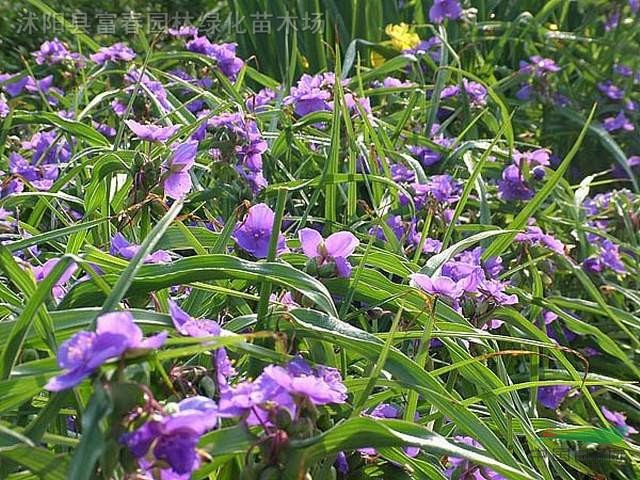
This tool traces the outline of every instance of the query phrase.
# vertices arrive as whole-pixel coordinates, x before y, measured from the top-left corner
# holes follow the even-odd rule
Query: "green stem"
[[[415,358],[415,362],[422,368],[424,368],[429,353],[430,343],[432,336],[433,327],[435,319],[435,309],[437,301],[437,297],[435,297],[431,305],[427,324],[419,341],[418,348]],[[417,408],[418,398],[418,392],[410,389],[408,398],[407,407],[405,411],[404,418],[406,421],[413,422]]]
[[[270,240],[267,258],[267,262],[273,262],[276,258],[278,241],[287,198],[287,189],[280,189],[278,192],[275,215],[272,233]],[[260,297],[257,310],[257,320],[255,330],[258,331],[266,327],[266,323],[265,318],[267,315],[269,300],[271,294],[272,284],[270,281],[264,281],[261,286]]]

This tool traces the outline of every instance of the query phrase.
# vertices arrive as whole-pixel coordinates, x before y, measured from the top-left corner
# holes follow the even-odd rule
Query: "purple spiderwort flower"
[[[321,366],[313,368],[304,360],[300,357],[296,357],[284,366],[271,365],[266,367],[261,375],[253,381],[246,381],[231,388],[220,396],[220,412],[227,416],[242,416],[249,425],[255,425],[261,423],[270,423],[269,414],[274,413],[278,409],[284,409],[295,417],[300,401],[305,400],[317,406],[333,403],[345,403],[347,396],[347,390],[343,383],[339,371],[332,368]]]
[[[301,117],[313,112],[331,110],[329,102],[332,96],[331,90],[335,82],[335,75],[330,72],[313,76],[307,74],[303,74],[295,86],[291,88],[290,95],[284,98],[284,105],[294,104],[295,115]]]
[[[133,317],[129,311],[108,313],[98,317],[96,331],[80,331],[61,345],[58,354],[58,364],[66,372],[51,379],[44,388],[50,391],[59,391],[71,388],[77,385],[96,370],[108,360],[121,357],[128,352],[134,354],[140,350],[156,349],[163,345],[167,337],[167,331],[144,339],[142,331],[134,322]]]
[[[633,14],[637,14],[640,10],[640,0],[629,0],[629,3],[628,1],[631,10]]]
[[[168,30],[168,34],[174,37],[187,37],[191,36],[195,37],[198,33],[198,29],[191,25],[181,25],[178,29],[170,28]]]
[[[68,60],[76,63],[78,66],[84,63],[85,59],[77,53],[73,53],[69,51],[64,43],[57,38],[52,40],[43,42],[41,45],[39,50],[33,53],[37,64],[40,65],[46,64],[51,65],[57,64]]]
[[[156,80],[153,80],[148,74],[144,73],[133,65],[124,76],[124,82],[127,87],[125,88],[125,92],[131,92],[135,87],[138,82],[141,86],[145,87],[142,91],[149,97],[151,101],[156,102],[160,105],[161,109],[167,112],[173,108],[168,99],[168,94],[162,83]]]
[[[429,18],[432,23],[442,23],[447,18],[453,20],[459,19],[462,15],[462,9],[459,0],[435,0],[429,11]]]
[[[340,451],[337,455],[334,464],[336,471],[342,475],[346,475],[349,471],[349,466],[345,452]]]
[[[446,478],[461,480],[506,480],[504,477],[487,467],[476,465],[465,459],[456,457],[449,457],[447,469],[445,472]],[[482,449],[481,444],[471,437],[465,436],[455,436],[454,440],[470,446],[477,449]]]
[[[606,80],[608,81],[598,83],[597,86],[600,91],[607,97],[612,100],[617,101],[622,100],[625,95],[625,91],[611,82],[610,80]]]
[[[206,55],[216,60],[218,66],[224,75],[228,77],[230,80],[234,80],[244,65],[244,61],[236,56],[236,44],[232,43],[212,44],[205,36],[195,37],[186,44],[187,50]]]
[[[64,286],[71,278],[77,269],[77,267],[74,262],[66,269],[53,286],[52,291],[52,296],[56,301],[60,301],[64,296],[66,292]],[[31,267],[34,275],[36,282],[41,282],[50,274],[52,270],[59,261],[59,259],[50,259],[40,266]]]
[[[163,127],[152,125],[147,125],[141,124],[133,120],[126,120],[125,123],[129,128],[139,139],[154,142],[165,142],[179,130],[180,126],[173,126]]]
[[[225,113],[211,118],[204,125],[204,129],[197,133],[203,137],[207,127],[223,128],[235,144],[235,154],[239,162],[235,169],[250,185],[254,193],[257,193],[268,184],[262,172],[262,156],[269,146],[262,136],[256,122],[248,118],[241,113]],[[209,112],[203,111],[201,115],[205,115]]]
[[[119,42],[107,47],[103,47],[96,53],[90,55],[90,59],[97,64],[102,65],[108,62],[116,62],[121,61],[128,62],[134,59],[136,55],[134,51],[123,43]]]
[[[486,88],[482,84],[473,81],[469,81],[465,78],[463,78],[463,88],[457,85],[445,87],[441,93],[441,99],[459,96],[463,90],[474,107],[482,107],[486,106],[488,93]]]
[[[277,97],[277,91],[273,89],[269,88],[263,88],[255,94],[246,99],[245,104],[248,111],[253,112],[260,112],[265,110],[264,107]]]
[[[112,109],[116,116],[121,117],[125,114],[127,109],[127,105],[121,101],[117,99],[114,99],[111,103],[110,105]]]
[[[111,255],[119,256],[130,261],[135,256],[140,249],[140,245],[130,243],[119,231],[112,237],[110,251]],[[171,257],[169,253],[163,250],[158,250],[148,255],[144,260],[144,263],[166,263],[171,262]]]
[[[282,306],[287,310],[290,310],[294,308],[299,308],[300,306],[293,298],[292,293],[287,291],[282,294],[279,299],[275,293],[271,294],[269,299],[270,303]]]
[[[21,78],[19,74],[0,74],[0,83],[3,83],[2,87],[5,91],[10,97],[14,97],[20,94],[24,89],[26,85],[29,81],[30,76],[22,76]]]
[[[632,77],[633,75],[633,69],[630,67],[624,64],[616,63],[613,67],[614,74],[615,73],[625,77]]]
[[[616,8],[606,17],[604,26],[605,32],[609,32],[615,29],[619,26],[621,13],[619,8]]]
[[[549,155],[536,154],[536,152],[526,152],[528,154],[514,153],[514,163],[510,164],[503,170],[501,180],[498,181],[498,187],[499,197],[503,200],[507,201],[518,200],[530,200],[534,195],[534,191],[524,177],[522,169],[525,163],[531,170],[535,179],[540,179],[544,174],[544,167],[549,164]]]
[[[177,411],[165,416],[155,416],[135,431],[122,435],[119,441],[128,447],[133,456],[137,459],[142,470],[150,474],[160,468],[160,479],[186,479],[191,478],[191,473],[200,466],[200,459],[197,450],[197,444],[204,433],[217,427],[219,420],[217,405],[211,399],[201,396],[197,396],[182,400],[176,406]]]
[[[303,252],[309,259],[315,259],[318,266],[328,263],[335,263],[338,275],[343,278],[348,278],[351,273],[351,266],[346,258],[353,254],[360,243],[358,239],[350,232],[337,232],[332,234],[324,241],[320,233],[315,230],[308,228],[304,228],[298,232]]]
[[[538,401],[545,407],[554,410],[558,408],[568,395],[572,388],[572,387],[564,385],[553,385],[555,386],[540,387],[538,390]]]
[[[602,405],[601,410],[605,418],[615,426],[625,436],[639,433],[637,429],[632,426],[628,425],[626,421],[626,415],[620,412],[612,411]]]
[[[549,73],[555,73],[561,70],[557,65],[553,59],[542,57],[538,55],[534,55],[529,58],[529,62],[524,61],[520,61],[520,72],[523,73],[532,74],[537,77],[541,77]]]
[[[599,241],[597,245],[598,253],[594,256],[589,257],[582,263],[585,270],[591,273],[602,273],[607,268],[618,274],[624,275],[627,272],[625,266],[620,256],[619,247],[607,239]]]
[[[619,130],[630,131],[634,131],[635,127],[633,123],[625,116],[624,111],[620,111],[615,117],[608,117],[604,119],[603,124],[603,128],[609,132],[615,132]]]
[[[422,289],[424,291],[432,295],[445,297],[455,301],[459,299],[463,294],[468,284],[468,280],[465,278],[457,282],[448,277],[442,276],[435,276],[431,277],[427,275],[418,273],[410,274],[410,282],[411,286]]]
[[[241,248],[259,259],[267,258],[270,239],[274,229],[275,213],[265,204],[262,203],[252,206],[249,210],[244,220],[237,224],[233,234],[233,238]],[[277,253],[281,253],[287,250],[284,235],[278,231]]]
[[[93,121],[92,124],[94,128],[105,136],[111,138],[115,137],[116,133],[116,129],[106,124]]]
[[[196,338],[198,337],[221,336],[222,332],[220,325],[216,321],[205,319],[196,319],[192,317],[178,306],[173,300],[169,300],[170,313],[174,325],[177,331],[183,335]],[[215,369],[218,390],[221,392],[228,388],[228,378],[232,376],[235,372],[228,357],[226,350],[222,347],[215,349],[213,364]]]
[[[541,245],[561,255],[565,255],[566,246],[552,235],[543,232],[541,228],[534,225],[529,225],[525,232],[518,233],[515,238],[515,241],[532,245]]]
[[[173,153],[162,165],[162,170],[164,178],[163,185],[165,195],[171,198],[176,199],[182,198],[191,190],[192,186],[191,176],[189,172],[194,164],[198,146],[198,141],[189,141],[172,147]]]

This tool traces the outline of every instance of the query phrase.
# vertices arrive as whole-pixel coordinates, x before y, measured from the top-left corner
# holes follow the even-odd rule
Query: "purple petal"
[[[351,232],[338,232],[331,235],[325,240],[325,244],[328,256],[337,258],[338,257],[342,257],[346,258],[352,254],[360,242]]]
[[[190,174],[188,171],[180,171],[178,172],[174,172],[169,174],[164,181],[163,185],[164,191],[166,196],[177,200],[185,196],[192,189],[192,182]]]
[[[129,344],[133,346],[137,345],[142,341],[143,335],[141,330],[134,322],[133,317],[130,312],[118,311],[120,312],[112,312],[101,315],[97,320],[97,324],[96,333],[99,335],[105,333],[117,334],[125,337],[129,339]]]
[[[51,378],[45,386],[44,388],[49,391],[56,392],[72,388],[80,383],[91,374],[95,370],[86,368],[82,369],[73,370],[64,374]]]
[[[298,234],[304,254],[310,258],[314,258],[320,255],[318,249],[323,240],[321,234],[315,230],[310,228],[304,228],[299,231]]]

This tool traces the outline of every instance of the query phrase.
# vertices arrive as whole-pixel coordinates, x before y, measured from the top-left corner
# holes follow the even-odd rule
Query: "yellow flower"
[[[386,26],[385,32],[390,38],[390,45],[395,49],[401,51],[413,48],[419,44],[421,40],[419,36],[415,32],[411,31],[410,26],[404,23],[396,25],[391,24]]]
[[[372,50],[370,56],[371,65],[375,68],[380,66],[385,62],[385,58],[380,54],[377,52]]]

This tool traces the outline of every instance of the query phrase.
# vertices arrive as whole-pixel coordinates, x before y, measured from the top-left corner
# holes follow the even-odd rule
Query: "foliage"
[[[357,478],[474,479],[638,478],[640,409],[639,222],[637,114],[637,2],[485,1],[366,2],[361,1],[235,2],[202,6],[196,25],[202,27],[209,11],[324,14],[323,30],[234,35],[237,45],[216,42],[191,30],[125,39],[127,44],[67,31],[41,46],[39,38],[9,40],[28,52],[26,65],[8,62],[0,81],[0,236],[0,478],[353,479]],[[32,6],[51,13],[52,5],[30,0]],[[18,58],[4,46],[5,58]]]

